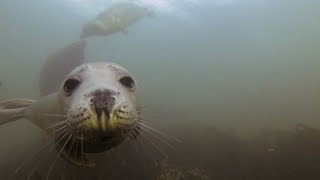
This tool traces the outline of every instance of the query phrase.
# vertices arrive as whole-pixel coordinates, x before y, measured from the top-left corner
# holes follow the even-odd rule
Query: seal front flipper
[[[85,53],[84,55],[86,44],[86,40],[80,40],[69,45],[59,50],[48,57],[42,67],[40,75],[39,85],[40,91],[40,95],[43,96],[48,95],[57,91],[65,77],[76,67],[84,63],[85,61]]]
[[[5,101],[0,102],[0,125],[10,122],[18,120],[26,117],[26,108],[28,107],[35,102],[34,100],[26,99],[15,99],[11,100]]]

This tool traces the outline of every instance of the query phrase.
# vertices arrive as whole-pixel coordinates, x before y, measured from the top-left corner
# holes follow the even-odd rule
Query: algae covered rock
[[[161,165],[161,170],[160,174],[157,178],[157,180],[208,180],[210,179],[205,170],[198,168],[189,168],[181,167],[169,164],[163,163]]]

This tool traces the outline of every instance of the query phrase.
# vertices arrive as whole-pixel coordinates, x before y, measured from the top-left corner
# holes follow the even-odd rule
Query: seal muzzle
[[[95,111],[99,120],[101,120],[102,114],[104,113],[106,117],[107,118],[109,119],[112,108],[115,104],[115,96],[114,98],[115,92],[113,91],[105,89],[104,89],[102,90],[98,90],[94,92],[93,93],[93,98],[90,100],[93,105]]]

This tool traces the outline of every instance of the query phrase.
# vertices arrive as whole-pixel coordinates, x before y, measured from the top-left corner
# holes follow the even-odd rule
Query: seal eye
[[[64,91],[69,95],[79,86],[80,82],[80,80],[73,78],[66,80],[65,84],[64,85]]]
[[[132,90],[134,88],[135,84],[133,79],[132,78],[128,76],[125,76],[123,77],[119,80],[122,85],[123,85],[130,90]]]

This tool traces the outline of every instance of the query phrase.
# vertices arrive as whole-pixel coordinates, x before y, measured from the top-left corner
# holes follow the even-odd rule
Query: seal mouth
[[[83,105],[79,104],[80,107],[69,113],[69,117],[71,117],[69,121],[69,129],[75,137],[80,140],[93,144],[107,144],[114,141],[122,141],[128,136],[130,132],[136,125],[138,121],[138,117],[137,112],[133,106],[129,104],[117,101],[117,93],[113,91],[107,90],[97,90],[90,94],[90,98],[87,100],[88,104],[83,101]]]
[[[127,134],[130,133],[131,129],[127,128],[111,128],[106,131],[104,131],[100,129],[97,131],[87,131],[84,135],[84,141],[89,141],[95,143],[101,143],[103,144],[116,139],[121,139],[125,137],[126,137]]]
[[[119,145],[128,137],[130,137],[132,131],[136,126],[139,120],[139,116],[134,103],[127,99],[118,92],[108,89],[98,89],[83,95],[83,99],[79,102],[78,100],[67,113],[67,129],[73,139],[73,142],[69,142],[66,146],[70,151],[72,153],[64,152],[66,158],[75,163],[87,165],[82,159],[88,153],[102,153]]]
[[[103,152],[112,148],[122,143],[126,138],[131,131],[133,129],[129,129],[118,128],[114,129],[110,129],[107,131],[100,131],[102,130],[96,131],[92,131],[84,133],[82,140],[80,140],[84,142],[84,152],[87,153],[98,153]]]
[[[137,115],[133,112],[128,112],[122,111],[120,106],[115,106],[111,109],[101,108],[89,109],[80,111],[80,112],[70,116],[68,124],[69,130],[71,132],[79,138],[81,139],[81,134],[83,133],[85,139],[104,139],[106,140],[110,138],[120,136],[130,131],[136,124],[138,119]],[[98,136],[100,138],[94,138]]]

